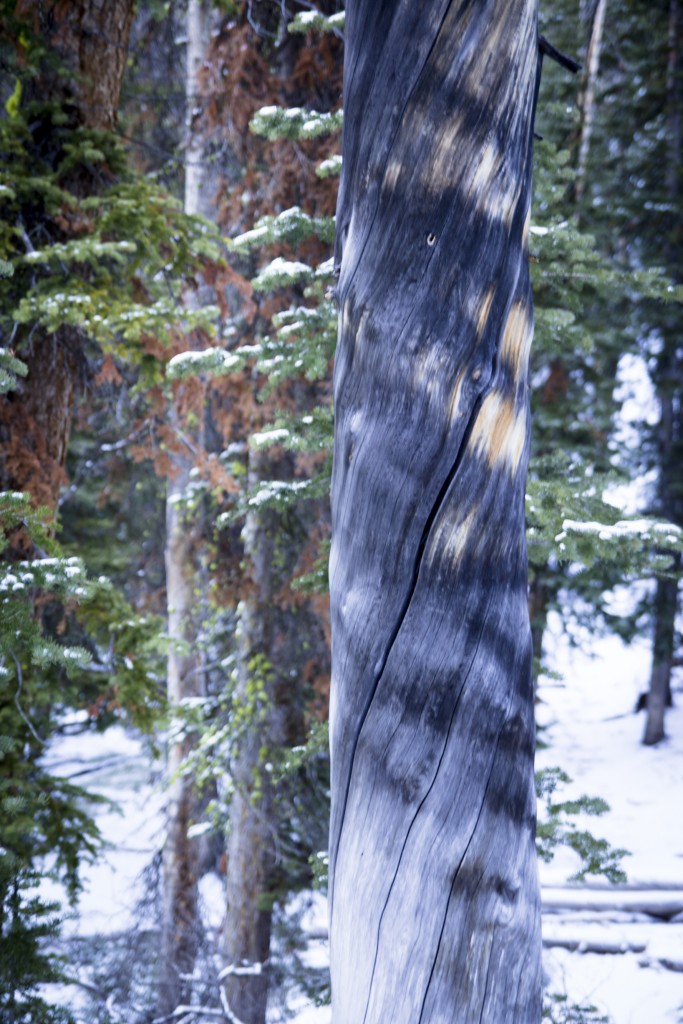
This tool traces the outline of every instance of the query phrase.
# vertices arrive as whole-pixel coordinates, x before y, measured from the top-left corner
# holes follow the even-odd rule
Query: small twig
[[[257,35],[262,38],[271,39],[276,39],[276,34],[267,30],[255,20],[253,13],[253,0],[249,0],[247,8],[247,19],[250,25]]]
[[[230,1007],[224,988],[220,985],[219,992],[224,1013],[230,1023],[231,1024],[244,1024],[233,1012]]]
[[[125,763],[128,759],[128,755],[120,755],[112,759],[98,764],[94,764],[87,768],[81,769],[68,775],[66,778],[70,780],[100,771],[109,769],[120,763]]]
[[[18,222],[19,230],[19,234],[24,244],[26,250],[28,254],[32,254],[36,252],[35,248],[30,239],[22,218],[19,216]]]
[[[20,715],[34,737],[42,746],[46,746],[46,744],[37,733],[33,725],[23,710],[19,702],[19,698],[22,688],[23,682],[23,678],[20,664],[14,653],[10,652],[16,666],[18,683],[18,687],[14,697],[15,704]]]

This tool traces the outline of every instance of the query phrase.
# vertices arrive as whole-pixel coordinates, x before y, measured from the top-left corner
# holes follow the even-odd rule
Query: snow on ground
[[[662,899],[670,889],[683,899],[683,702],[680,692],[677,706],[666,712],[667,741],[650,749],[641,745],[645,718],[633,713],[638,695],[647,688],[650,660],[648,645],[640,640],[627,647],[617,637],[605,637],[591,643],[592,656],[570,647],[553,619],[549,639],[550,662],[564,675],[563,681],[541,680],[539,714],[548,748],[538,752],[538,767],[560,765],[574,780],[566,795],[602,796],[611,806],[608,815],[587,821],[592,832],[631,852],[624,862],[629,886],[657,889]],[[558,948],[546,949],[544,961],[552,989],[569,994],[572,1001],[593,1004],[615,1024],[676,1024],[683,1021],[683,923],[656,923],[654,918],[637,913],[577,912],[544,916],[544,936],[582,941],[589,945],[609,941],[644,948],[618,955],[574,952]],[[543,887],[563,885],[576,866],[569,852],[549,865],[540,865]],[[664,960],[675,970],[662,966]]]
[[[83,891],[79,899],[78,916],[66,922],[65,935],[118,932],[130,928],[135,918],[134,907],[142,895],[142,875],[162,841],[163,825],[162,815],[163,795],[153,775],[154,768],[140,738],[116,725],[103,734],[87,733],[62,737],[52,744],[44,761],[46,767],[112,802],[96,812],[95,819],[107,846],[95,864],[86,866],[82,871]]]
[[[581,649],[571,647],[561,632],[558,618],[551,618],[548,640],[548,664],[565,678],[541,680],[539,715],[547,748],[538,751],[537,767],[560,766],[574,781],[561,793],[568,798],[584,794],[602,797],[611,805],[609,814],[583,822],[594,834],[631,853],[624,861],[629,887],[638,886],[637,894],[609,888],[587,890],[592,903],[607,902],[605,910],[553,910],[546,905],[558,889],[581,904],[584,885],[567,894],[569,879],[578,866],[578,859],[569,849],[560,853],[551,864],[539,866],[545,901],[543,929],[546,941],[580,942],[587,948],[608,944],[636,951],[612,954],[572,951],[554,946],[544,949],[544,966],[549,990],[568,996],[568,1003],[592,1005],[614,1024],[681,1024],[683,1020],[683,923],[664,923],[638,911],[615,911],[608,906],[617,896],[625,903],[654,888],[653,898],[666,899],[670,889],[683,902],[683,693],[679,693],[678,706],[667,711],[667,740],[654,749],[641,746],[645,714],[634,715],[635,702],[649,680],[650,654],[648,644],[639,640],[627,647],[615,636],[593,640],[584,634]],[[295,1024],[330,1024],[329,1008],[302,1007]]]
[[[632,713],[638,696],[647,687],[650,659],[648,645],[640,640],[628,647],[613,636],[591,641],[591,655],[570,646],[560,633],[558,620],[551,619],[548,648],[550,665],[563,674],[563,680],[541,679],[539,715],[547,748],[538,752],[538,767],[560,765],[574,780],[565,796],[584,794],[603,797],[612,807],[608,815],[586,821],[593,833],[632,853],[623,863],[636,898],[683,898],[683,694],[666,718],[668,739],[656,748],[643,748],[641,741],[645,715]],[[606,887],[572,890],[574,906],[561,910],[547,903],[567,890],[568,879],[578,864],[568,850],[549,865],[540,865],[545,897],[544,934],[547,942],[583,945],[573,951],[553,945],[543,953],[549,988],[569,997],[570,1002],[593,1004],[615,1024],[683,1024],[683,921],[664,923],[630,906],[595,909],[595,901],[634,897]],[[163,797],[140,739],[116,728],[101,736],[89,734],[63,738],[50,749],[49,761],[56,773],[70,776],[118,802],[121,812],[108,809],[98,814],[97,820],[111,847],[98,864],[86,870],[78,919],[68,922],[68,933],[86,935],[121,931],[133,921],[136,902],[142,894],[140,877],[161,844]],[[314,1008],[300,998],[294,1024],[330,1024],[330,1008]],[[220,879],[213,875],[203,883],[204,903],[216,913],[222,902]],[[315,900],[305,928],[318,934],[326,928],[324,900]],[[318,939],[310,944],[309,960],[318,966],[326,956],[326,943]],[[617,954],[580,952],[606,943],[632,950]],[[582,908],[582,893],[591,897],[591,907]]]
[[[650,663],[649,647],[640,640],[627,647],[617,637],[606,637],[594,642],[592,658],[570,646],[558,633],[555,621],[551,643],[553,664],[564,676],[563,682],[541,679],[539,718],[548,749],[537,752],[538,768],[558,764],[575,780],[571,792],[581,792],[603,797],[610,805],[610,814],[601,819],[592,819],[591,830],[632,853],[623,863],[630,883],[649,884],[654,882],[683,889],[683,706],[680,695],[677,707],[668,710],[666,720],[668,739],[654,749],[641,745],[646,716],[633,713],[639,694],[647,689]],[[563,876],[562,864],[542,866],[542,882],[552,884]]]

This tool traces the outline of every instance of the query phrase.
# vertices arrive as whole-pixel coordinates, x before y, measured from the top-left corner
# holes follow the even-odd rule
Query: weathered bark
[[[584,193],[586,181],[586,171],[595,110],[595,88],[599,66],[607,0],[597,0],[591,22],[586,58],[586,68],[579,102],[580,118],[580,130],[576,178],[574,184],[575,200],[580,201]]]
[[[533,327],[527,249],[534,106],[539,67],[534,0],[502,4],[441,0],[428,5],[358,0],[347,5],[344,164],[337,218],[340,320],[335,376],[335,440],[332,500],[331,588],[333,661],[331,710],[332,806],[330,845],[331,960],[334,1021],[340,1024],[472,1024],[533,1024],[541,1014],[540,909],[535,848],[534,727],[524,510],[529,431],[528,359]]]
[[[169,648],[167,663],[167,695],[170,708],[178,708],[186,700],[206,695],[205,660],[199,640],[201,616],[199,557],[202,543],[202,522],[183,508],[193,465],[193,448],[202,447],[201,428],[192,430],[191,446],[179,439],[188,428],[179,410],[189,403],[194,422],[201,424],[204,416],[201,385],[196,389],[193,403],[187,393],[191,386],[180,384],[175,387],[170,414],[174,430],[180,442],[172,457],[174,472],[167,482],[165,559]],[[192,738],[185,736],[171,741],[168,752],[168,774],[170,779],[166,811],[167,831],[163,853],[161,941],[157,1009],[160,1016],[171,1014],[180,1003],[191,1001],[193,972],[201,929],[198,908],[198,885],[201,864],[199,840],[188,837],[188,829],[201,815],[201,807],[193,777],[178,772],[192,748]],[[186,93],[187,97],[185,186],[184,207],[187,213],[196,214],[200,209],[202,143],[191,130],[197,72],[205,53],[207,39],[205,7],[199,0],[190,0],[187,11]]]
[[[536,573],[530,583],[528,600],[532,647],[532,657],[535,700],[537,696],[538,678],[542,668],[543,650],[543,641],[548,619],[548,610],[551,598],[551,589],[548,583],[541,578],[540,573]]]

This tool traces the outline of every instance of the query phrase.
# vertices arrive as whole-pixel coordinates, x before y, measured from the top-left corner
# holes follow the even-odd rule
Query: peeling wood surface
[[[538,61],[535,2],[355,1],[347,5],[344,164],[337,215],[340,319],[335,374],[335,446],[332,490],[333,539],[330,568],[333,641],[331,722],[332,814],[330,845],[331,958],[334,1024],[532,1024],[540,1019],[540,905],[535,854],[534,734],[523,495],[529,444],[528,359],[533,327],[527,252],[533,119]]]

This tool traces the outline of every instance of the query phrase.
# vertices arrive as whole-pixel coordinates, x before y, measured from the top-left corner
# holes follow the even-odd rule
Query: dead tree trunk
[[[245,565],[249,581],[239,607],[237,684],[235,698],[234,760],[231,766],[231,780],[234,792],[230,803],[226,877],[226,912],[224,926],[224,996],[230,1011],[241,1024],[265,1024],[269,977],[268,964],[277,857],[278,816],[269,762],[301,729],[297,710],[296,687],[287,670],[291,662],[281,640],[295,624],[289,619],[283,629],[283,614],[277,596],[290,567],[286,548],[292,545],[278,513],[255,506],[248,512],[243,530]],[[249,489],[257,489],[264,471],[274,468],[266,453],[249,452]]]
[[[529,441],[528,358],[533,326],[527,251],[534,108],[539,70],[535,0],[499,4],[436,0],[432,5],[356,0],[346,7],[344,168],[337,214],[340,322],[335,374],[335,439],[332,502],[333,539],[330,569],[333,642],[331,728],[332,804],[330,847],[331,962],[334,1024],[531,1024],[541,1017],[540,908],[535,849],[534,722],[523,498]]]
[[[264,1024],[268,990],[267,960],[269,956],[272,910],[271,888],[275,857],[276,824],[273,817],[271,782],[265,767],[275,745],[283,742],[275,727],[277,707],[273,695],[274,669],[267,656],[272,646],[274,524],[255,509],[248,514],[243,531],[245,555],[251,570],[253,591],[240,602],[240,620],[238,632],[238,671],[236,702],[245,723],[242,735],[235,737],[236,754],[231,774],[234,791],[230,806],[226,876],[226,913],[224,925],[225,997],[230,1010],[242,1024]],[[251,463],[250,483],[258,478]]]

